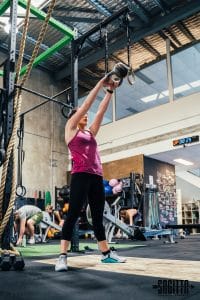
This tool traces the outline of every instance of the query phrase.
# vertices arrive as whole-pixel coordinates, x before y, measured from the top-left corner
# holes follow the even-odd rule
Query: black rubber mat
[[[3,300],[34,300],[38,299],[45,300],[88,300],[92,299],[97,300],[154,300],[158,299],[171,300],[175,299],[184,300],[182,299],[196,300],[200,299],[200,278],[193,282],[189,280],[189,287],[186,294],[179,290],[179,295],[171,295],[169,290],[164,290],[164,294],[160,294],[160,282],[164,281],[169,283],[170,278],[165,278],[153,276],[146,276],[145,271],[141,271],[142,275],[130,274],[126,274],[126,270],[123,272],[102,271],[89,268],[74,267],[72,262],[67,273],[58,273],[54,272],[54,265],[37,262],[35,258],[25,258],[26,266],[24,271],[0,271],[0,298]],[[200,236],[193,236],[179,241],[179,244],[165,245],[160,241],[147,241],[147,247],[138,247],[119,250],[119,254],[130,258],[149,260],[156,259],[160,259],[164,262],[166,259],[175,260],[182,262],[199,261],[199,246]],[[171,266],[171,274],[174,275],[177,271],[173,264]],[[83,254],[81,255],[87,266],[87,257]],[[132,264],[133,272],[138,270],[138,264],[137,267]],[[69,254],[69,256],[76,260],[76,254]],[[192,270],[188,269],[188,276]],[[141,265],[141,270],[145,267]],[[113,267],[117,270],[118,266]],[[127,264],[123,264],[125,268]],[[45,255],[44,259],[48,258]]]

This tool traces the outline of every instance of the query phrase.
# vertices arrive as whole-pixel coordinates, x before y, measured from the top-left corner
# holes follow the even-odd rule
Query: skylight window
[[[192,87],[195,88],[200,86],[200,80],[195,81],[191,82],[190,82],[187,84],[182,85],[175,88],[174,89],[174,94],[177,94],[186,91],[190,90]],[[146,97],[142,97],[141,100],[142,101],[146,103],[157,100],[158,99],[162,99],[164,97],[169,96],[169,92],[168,90],[164,90],[159,94],[153,94]]]
[[[10,26],[9,22],[10,8],[10,6],[6,11],[0,18],[0,21],[3,25],[4,23],[4,29],[8,34],[9,32]],[[17,19],[17,25],[19,25],[22,21],[25,16],[26,10],[20,6],[18,4],[17,12],[19,17]],[[30,4],[38,8],[41,7],[39,8],[43,7],[44,4],[48,2],[49,1],[39,0],[32,0]]]

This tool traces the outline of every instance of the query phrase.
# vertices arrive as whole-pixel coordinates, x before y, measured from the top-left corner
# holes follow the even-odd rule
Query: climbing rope
[[[15,179],[16,167],[16,160],[15,151],[12,150],[15,149],[16,141],[16,132],[17,134],[16,128],[18,128],[19,120],[15,117],[20,114],[21,107],[21,103],[22,101],[19,93],[18,92],[15,94],[14,103],[14,114],[15,116],[13,129],[6,154],[6,159],[3,165],[2,176],[1,180],[0,193],[0,206],[1,214],[2,216],[3,200],[5,187],[8,167],[8,164],[10,159],[11,153],[13,156],[13,164],[12,183],[10,200],[5,214],[3,220],[1,220],[0,231],[0,240],[6,226],[8,222],[14,205],[15,199],[16,177]],[[24,22],[23,29],[22,37],[20,45],[20,49],[19,53],[20,53],[16,69],[16,82],[18,82],[21,68],[23,60],[24,51],[26,42],[26,37],[28,29],[29,23],[30,8],[31,4],[31,0],[28,0],[27,4],[27,8]]]
[[[20,45],[20,49],[19,54],[20,52],[16,69],[16,82],[18,82],[19,78],[19,76],[23,60],[24,51],[26,42],[26,37],[28,29],[29,23],[30,8],[31,4],[31,0],[28,0],[27,5],[26,13],[24,22],[23,29],[22,37]],[[6,179],[8,166],[9,160],[11,154],[10,150],[10,146],[8,151],[7,149],[6,158],[6,159],[3,165],[2,176],[1,180],[0,193],[0,211],[1,217],[3,214],[3,198],[4,194],[5,186]],[[16,112],[17,105],[19,96],[18,92],[15,96],[14,103],[14,112]],[[11,200],[10,202],[10,203],[13,208],[14,202],[13,204]],[[9,144],[10,144],[11,140],[13,140],[12,136],[11,136]],[[15,165],[13,160],[13,167]],[[2,219],[0,220],[1,222],[2,220]],[[5,220],[5,215],[4,218]],[[1,238],[1,233],[0,236]]]
[[[0,228],[0,240],[1,242],[2,235],[11,215],[15,200],[16,184],[16,155],[15,151],[17,138],[17,132],[19,125],[20,116],[22,99],[21,96],[21,89],[18,89],[15,95],[14,104],[14,121],[13,128],[10,140],[7,149],[6,155],[6,159],[3,165],[2,176],[1,180],[0,193],[0,210],[2,210],[4,193],[5,189],[6,180],[8,165],[11,155],[13,155],[13,166],[12,181],[11,194],[9,204],[5,214],[1,221]],[[35,46],[30,60],[28,64],[27,69],[19,84],[22,87],[30,75],[33,65],[34,61],[38,54],[39,49],[47,30],[49,20],[53,11],[56,1],[57,0],[52,0],[49,6],[47,14],[44,22],[40,31],[38,39]],[[24,52],[25,44],[25,39],[29,22],[29,12],[26,13],[23,34],[24,32],[24,36],[21,43],[20,48],[22,52]],[[20,52],[18,61],[16,79],[17,77],[17,84],[19,81],[20,71],[22,63],[23,57],[23,53]],[[27,6],[27,10],[31,8]],[[31,1],[29,1],[30,6]]]
[[[52,0],[49,6],[47,14],[45,20],[43,24],[37,41],[33,51],[32,56],[28,64],[26,72],[23,77],[20,84],[22,87],[23,85],[29,76],[32,68],[33,67],[33,63],[35,59],[36,58],[41,44],[43,40],[47,30],[49,20],[53,11],[56,1],[57,0]]]

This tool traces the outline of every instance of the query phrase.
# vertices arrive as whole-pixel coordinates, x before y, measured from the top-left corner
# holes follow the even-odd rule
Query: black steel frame
[[[5,145],[7,146],[9,142],[12,133],[14,117],[14,104],[15,82],[15,72],[16,50],[16,38],[17,18],[17,14],[18,0],[13,0],[10,4],[10,23],[11,25],[9,39],[9,55],[7,60],[4,66],[4,75],[3,82],[4,96],[5,96],[4,100],[7,102],[6,107],[6,115],[5,122],[6,120],[5,133],[4,137],[5,139]],[[8,164],[8,168],[5,187],[4,193],[3,204],[3,217],[5,214],[10,200],[12,183],[13,165],[13,158],[12,153]],[[10,249],[10,245],[12,236],[13,222],[13,214],[11,214],[10,218],[3,233],[2,238],[0,242],[2,249]]]
[[[9,52],[8,59],[5,61],[4,66],[3,89],[1,89],[1,93],[3,93],[2,101],[3,101],[2,105],[5,109],[5,118],[1,121],[4,122],[4,132],[2,137],[5,148],[7,148],[12,132],[13,128],[14,118],[14,99],[16,88],[19,88],[26,91],[41,97],[48,100],[28,110],[22,114],[23,116],[27,113],[50,101],[54,102],[70,109],[73,107],[70,105],[54,99],[68,90],[69,88],[59,93],[52,97],[49,97],[35,91],[20,86],[15,84],[15,80],[16,48],[16,41],[17,19],[17,14],[18,0],[12,0],[10,6],[10,21],[11,27],[9,37]],[[12,183],[13,167],[13,158],[12,153],[8,164],[8,168],[5,187],[3,201],[3,206],[1,219],[3,218],[6,212],[10,200]],[[9,250],[11,242],[13,230],[13,214],[11,214],[10,218],[3,233],[2,237],[0,241],[1,248]]]
[[[78,57],[84,43],[86,39],[90,37],[93,34],[99,31],[103,28],[104,28],[109,24],[121,16],[125,16],[128,12],[129,10],[127,5],[120,10],[116,13],[107,18],[102,22],[84,34],[79,38],[72,40],[71,55],[71,101],[74,107],[78,107]]]
[[[17,17],[17,11],[18,1],[14,0],[11,3],[11,9],[10,20],[11,28],[10,32],[9,53],[9,57],[5,65],[4,70],[3,90],[5,91],[5,99],[7,99],[6,118],[6,126],[5,139],[7,146],[12,133],[14,116],[14,101],[15,89],[18,88],[48,100],[44,102],[37,105],[21,114],[22,116],[48,102],[51,101],[70,109],[74,106],[78,106],[78,56],[83,44],[87,38],[99,30],[126,13],[127,13],[129,7],[125,7],[115,14],[109,17],[101,23],[96,26],[91,30],[83,35],[79,38],[72,41],[71,69],[71,101],[72,105],[70,105],[54,99],[61,94],[67,90],[65,90],[58,94],[53,97],[49,97],[47,96],[27,88],[25,88],[15,84],[15,70],[16,48],[16,39]],[[6,180],[6,185],[4,193],[3,210],[3,216],[5,213],[10,199],[12,182],[13,163],[13,159],[11,155],[8,167],[8,172]],[[2,239],[0,242],[3,249],[10,249],[10,245],[12,234],[13,216],[11,216],[9,221],[4,231]]]
[[[30,93],[45,99],[47,99],[47,101],[45,101],[33,107],[22,113],[21,112],[21,116],[26,114],[32,111],[45,104],[49,102],[49,101],[54,102],[58,104],[63,106],[64,107],[71,109],[72,107],[72,105],[65,103],[62,102],[58,100],[56,100],[54,99],[70,89],[72,88],[68,88],[60,92],[52,97],[50,97],[40,93],[28,88],[22,87],[20,85],[16,85],[15,83],[15,87]]]

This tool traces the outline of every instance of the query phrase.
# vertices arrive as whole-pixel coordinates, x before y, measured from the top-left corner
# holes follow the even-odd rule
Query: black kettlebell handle
[[[135,75],[133,70],[132,67],[130,67],[127,75],[127,79],[129,84],[132,85],[135,83]]]
[[[128,82],[131,86],[132,85],[135,83],[135,76],[133,70],[131,66],[128,66],[122,63],[117,63],[114,67],[112,71],[110,71],[106,76],[108,82],[110,79],[114,81],[112,82],[117,82],[119,87],[122,83],[124,78],[127,77]]]
[[[110,79],[114,82],[117,82],[119,87],[122,83],[123,82],[123,78],[118,76],[118,75],[113,69],[112,71],[106,74],[106,80],[109,81]]]

